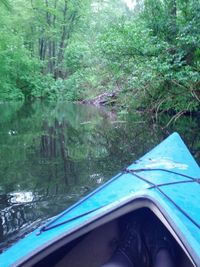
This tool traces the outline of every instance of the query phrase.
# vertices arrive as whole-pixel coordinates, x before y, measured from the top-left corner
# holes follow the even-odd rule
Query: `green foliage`
[[[196,111],[200,108],[199,87],[200,82],[199,79],[199,54],[200,24],[199,13],[200,3],[197,1],[175,1],[146,0],[143,7],[134,17],[125,20],[121,18],[121,23],[117,23],[108,29],[99,37],[98,48],[108,71],[113,74],[116,82],[120,85],[121,89],[118,102],[123,108],[137,108],[148,109],[154,111],[172,110],[177,112],[184,111]]]
[[[27,51],[24,47],[23,43],[20,37],[11,32],[9,27],[4,27],[0,29],[0,63],[1,61],[0,70],[0,99],[7,99],[5,100],[14,99],[22,99],[30,94],[29,91],[31,90],[26,82],[26,78],[31,76],[35,74],[37,67],[34,60],[31,59]]]
[[[64,63],[66,71],[68,76],[87,67],[88,65],[89,59],[91,56],[91,52],[87,44],[87,43],[75,40],[73,40],[72,43],[69,44],[65,52],[65,61]]]
[[[81,68],[80,62],[81,54],[76,51],[73,56],[73,43],[71,46],[71,52],[67,52],[65,61],[65,50],[67,49],[68,43],[76,28],[89,0],[81,1],[75,3],[73,0],[69,1],[56,1],[52,0],[46,1],[41,0],[23,3],[25,2],[18,0],[14,0],[13,4],[13,8],[10,13],[6,9],[0,10],[0,59],[1,63],[0,70],[0,100],[32,99],[37,98],[62,99],[68,99],[72,100],[77,99],[78,92],[74,89],[73,93],[71,87],[73,86],[75,78],[70,78],[68,82],[65,75],[73,74],[76,69]],[[64,69],[64,61],[69,62]],[[8,2],[3,0],[2,2],[5,6]],[[62,80],[58,77],[65,78]]]
[[[0,100],[19,100],[31,98],[32,92],[34,88],[33,84],[31,81],[39,75],[41,71],[41,65],[37,59],[33,58],[27,49],[24,44],[25,43],[24,38],[22,33],[23,29],[19,30],[15,24],[20,18],[17,19],[12,12],[6,12],[2,10],[0,12],[1,17],[0,22],[1,25],[0,30],[0,88]],[[13,15],[12,20],[9,16]]]
[[[0,0],[0,6],[4,6],[7,10],[11,10],[11,5],[9,1],[10,0]]]
[[[47,98],[50,100],[61,100],[74,101],[78,100],[78,90],[75,90],[76,86],[76,82],[75,81],[76,77],[74,76],[73,76],[66,80],[60,79],[53,81],[50,86],[45,92],[45,98]]]
[[[113,91],[119,93],[115,103],[118,107],[126,110],[134,108],[150,110],[157,113],[172,110],[176,112],[189,111],[196,111],[200,109],[200,46],[200,2],[196,0],[189,1],[185,0],[152,0],[138,1],[134,9],[129,9],[123,0],[103,1],[95,1],[87,0],[81,1],[65,0],[57,1],[53,0],[25,2],[18,0],[14,0],[11,12],[5,8],[0,11],[0,58],[1,62],[0,71],[0,100],[21,99],[33,99],[37,98],[55,100],[66,100],[73,101],[92,98],[105,92]]]

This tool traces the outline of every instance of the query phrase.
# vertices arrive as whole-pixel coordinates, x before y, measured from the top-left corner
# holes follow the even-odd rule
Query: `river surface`
[[[0,250],[10,245],[22,236],[33,229],[43,221],[61,211],[103,183],[133,161],[141,156],[174,131],[179,132],[198,162],[200,162],[200,123],[199,118],[183,117],[166,127],[171,117],[165,115],[156,121],[149,116],[137,113],[117,115],[109,110],[101,109],[91,106],[67,103],[45,103],[37,102],[32,104],[14,103],[0,104]]]

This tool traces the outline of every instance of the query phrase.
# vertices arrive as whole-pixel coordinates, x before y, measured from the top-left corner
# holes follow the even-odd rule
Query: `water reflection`
[[[183,117],[173,125],[168,128],[164,127],[170,119],[165,115],[157,123],[148,116],[137,114],[131,114],[118,117],[114,113],[93,107],[66,103],[44,103],[38,102],[31,104],[0,104],[0,222],[0,237],[1,247],[6,247],[8,242],[12,242],[33,228],[43,220],[56,214],[105,181],[131,162],[144,154],[171,132],[178,131],[184,138],[197,159],[200,157],[199,150],[200,143],[199,126],[198,120],[190,117]]]

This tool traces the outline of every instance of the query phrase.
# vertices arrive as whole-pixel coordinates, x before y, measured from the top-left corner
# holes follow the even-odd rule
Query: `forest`
[[[157,113],[172,112],[179,115],[189,112],[200,112],[200,0],[138,0],[134,1],[114,0],[0,0],[0,101],[34,101],[38,99],[52,101],[89,101],[103,94],[112,95],[105,102],[120,111],[139,110]]]

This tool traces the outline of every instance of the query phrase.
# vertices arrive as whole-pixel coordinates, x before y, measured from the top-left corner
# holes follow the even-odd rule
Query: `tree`
[[[34,18],[31,27],[33,30],[33,35],[37,38],[31,39],[31,47],[34,47],[34,55],[39,57],[39,59],[45,63],[43,70],[43,74],[50,73],[57,79],[60,78],[65,78],[66,76],[63,66],[65,51],[68,45],[70,40],[76,29],[76,25],[77,25],[82,15],[82,10],[84,10],[84,5],[87,5],[88,1],[60,0],[62,1],[54,0],[40,0],[36,2],[32,2],[32,10]]]

